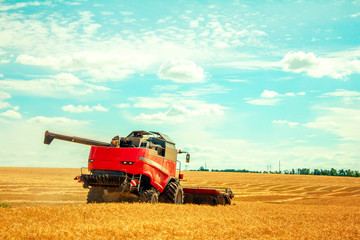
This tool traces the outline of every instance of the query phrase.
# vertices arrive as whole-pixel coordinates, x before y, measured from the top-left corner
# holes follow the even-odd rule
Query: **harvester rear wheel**
[[[164,194],[164,196],[165,202],[179,204],[183,204],[184,200],[184,195],[182,186],[177,182],[170,182],[166,187],[163,194]]]
[[[154,204],[158,203],[158,195],[157,191],[153,189],[148,189],[150,190],[146,190],[141,194],[140,198],[141,202],[145,202]]]
[[[100,187],[96,187],[94,188],[90,188],[88,194],[87,199],[87,203],[101,203],[105,202],[104,195],[105,195],[104,190],[105,189]]]

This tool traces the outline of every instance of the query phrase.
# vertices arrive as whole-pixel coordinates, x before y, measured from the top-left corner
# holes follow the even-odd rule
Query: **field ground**
[[[85,204],[87,191],[72,178],[80,173],[80,169],[18,168],[0,168],[0,201],[8,203],[11,208],[0,208],[0,239],[124,239],[245,239],[357,239],[360,235],[360,178],[318,176],[276,175],[244,173],[195,172],[184,172],[184,185],[230,187],[235,194],[234,205],[213,207],[209,206],[159,204],[155,205],[134,203]]]

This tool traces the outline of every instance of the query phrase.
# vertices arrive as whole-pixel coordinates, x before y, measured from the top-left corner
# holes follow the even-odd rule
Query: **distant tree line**
[[[360,177],[360,172],[357,170],[353,170],[349,169],[345,170],[343,169],[337,170],[333,168],[329,169],[331,170],[325,169],[317,169],[311,170],[308,168],[299,168],[295,169],[280,171],[269,171],[271,172],[263,171],[252,171],[245,169],[211,169],[212,172],[232,172],[253,173],[260,173],[281,174],[287,174],[308,175],[317,175],[336,176],[356,177]],[[197,170],[189,170],[192,171],[209,171],[211,170],[205,168],[202,166]]]
[[[260,171],[252,171],[245,169],[211,169],[212,172],[236,172],[253,173],[263,173]],[[210,169],[207,169],[202,166],[197,170],[189,170],[192,171],[210,171]]]
[[[286,170],[282,173],[286,174],[290,174],[309,175],[318,175],[337,176],[357,177],[360,177],[360,172],[356,170],[355,171],[350,169],[345,170],[343,169],[335,170],[337,169],[331,168],[330,170],[326,169],[314,169],[312,172],[310,169],[306,168],[297,168],[299,169]]]
[[[260,171],[252,171],[245,169],[226,169],[220,170],[216,169],[212,169],[211,171],[218,172],[236,172],[251,173],[263,173]]]

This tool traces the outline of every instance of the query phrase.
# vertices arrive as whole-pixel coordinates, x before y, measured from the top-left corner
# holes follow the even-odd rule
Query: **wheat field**
[[[360,179],[356,178],[317,176],[277,175],[242,173],[198,172],[184,172],[183,186],[207,186],[230,187],[235,194],[232,206],[187,205],[126,203],[85,204],[87,191],[72,178],[80,173],[79,169],[19,168],[0,168],[0,201],[8,203],[11,208],[0,208],[0,239],[165,239],[358,239],[360,235]]]

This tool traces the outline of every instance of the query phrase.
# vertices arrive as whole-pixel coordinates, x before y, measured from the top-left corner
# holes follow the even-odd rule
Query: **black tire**
[[[98,188],[94,187],[96,188],[90,188],[88,194],[87,199],[87,203],[101,203],[105,202],[104,195],[105,195],[104,190],[104,188],[96,187]]]
[[[150,189],[145,191],[141,194],[140,198],[141,202],[144,202],[154,204],[158,203],[158,195],[157,191],[153,189]]]
[[[166,187],[163,193],[163,196],[164,202],[171,203],[179,204],[183,204],[184,200],[184,195],[182,186],[177,182],[170,182]]]
[[[222,197],[218,197],[217,201],[218,205],[225,205],[226,203],[225,196],[220,196]]]

